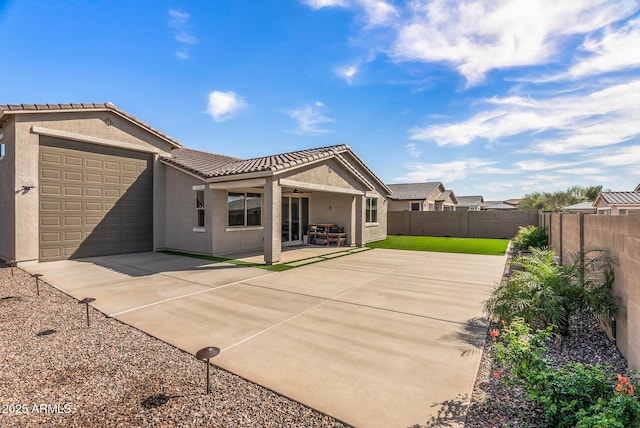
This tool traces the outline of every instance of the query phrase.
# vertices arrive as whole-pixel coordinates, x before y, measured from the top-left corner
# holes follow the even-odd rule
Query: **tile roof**
[[[171,157],[162,157],[163,162],[188,171],[205,179],[217,177],[226,177],[250,173],[271,172],[277,172],[316,161],[335,157],[341,162],[353,173],[372,188],[370,181],[345,157],[344,153],[349,153],[378,181],[381,186],[386,187],[371,170],[370,171],[348,146],[344,145],[339,145],[302,150],[274,155],[249,159],[243,159],[184,148],[172,150]]]
[[[483,202],[483,196],[479,195],[475,196],[457,196],[456,198],[458,202],[457,205],[462,206],[481,206]]]
[[[571,210],[591,210],[595,211],[594,202],[592,201],[586,201],[567,206],[566,206],[562,209],[566,211]]]
[[[111,102],[104,103],[80,103],[58,104],[16,104],[0,105],[0,118],[5,114],[25,113],[52,112],[89,110],[96,111],[94,110],[103,111],[108,110],[113,111],[134,123],[165,140],[177,147],[182,147],[182,144],[167,135],[156,129],[132,115],[118,108]]]
[[[618,191],[616,192],[601,192],[600,196],[607,204],[612,205],[633,205],[640,204],[640,192],[628,191]]]
[[[386,185],[393,191],[389,199],[400,200],[426,200],[429,196],[437,187],[442,185],[442,182],[425,182],[423,183],[391,184]]]

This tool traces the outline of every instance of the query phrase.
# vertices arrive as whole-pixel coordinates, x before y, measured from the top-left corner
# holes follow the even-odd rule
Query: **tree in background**
[[[583,187],[579,186],[572,186],[565,191],[547,192],[535,192],[525,195],[518,206],[520,210],[537,210],[552,211],[556,212],[560,211],[563,207],[587,201],[594,201],[598,195],[602,190],[602,185]]]

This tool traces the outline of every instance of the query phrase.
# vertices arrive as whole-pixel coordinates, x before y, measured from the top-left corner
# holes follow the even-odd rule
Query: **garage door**
[[[153,188],[152,155],[144,153],[105,147],[91,144],[42,137],[40,148],[39,168],[40,220],[39,224],[40,260],[45,261],[145,251],[153,250]]]

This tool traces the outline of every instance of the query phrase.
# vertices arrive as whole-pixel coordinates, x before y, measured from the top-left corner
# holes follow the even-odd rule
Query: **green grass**
[[[243,261],[234,259],[229,259],[221,257],[195,254],[172,251],[159,251],[166,254],[197,258],[217,262],[221,262],[248,267],[255,267],[277,272],[289,270],[295,267],[284,264],[268,265]]]
[[[444,237],[412,236],[388,236],[385,240],[373,242],[365,245],[370,248],[398,249],[405,250],[456,253],[494,255],[504,255],[509,242],[509,240],[503,239],[460,238]]]

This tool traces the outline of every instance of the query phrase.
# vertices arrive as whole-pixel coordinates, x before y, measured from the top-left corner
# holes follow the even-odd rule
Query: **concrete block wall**
[[[621,299],[622,310],[616,318],[617,336],[617,346],[628,361],[630,369],[640,370],[640,213],[628,215],[584,215],[582,222],[583,244],[585,249],[596,248],[605,250],[616,259],[615,267],[615,279],[613,293]],[[573,215],[563,214],[552,214],[550,220],[552,225],[551,232],[551,245],[557,251],[566,254],[578,244],[579,249],[579,240],[575,238],[580,236],[580,214]],[[544,213],[541,217],[541,224],[549,220]]]
[[[514,237],[520,226],[538,225],[539,221],[538,211],[483,211],[479,212],[473,211],[438,212],[434,211],[389,211],[387,215],[388,221],[388,235],[432,236],[470,237],[487,238],[510,238]]]

